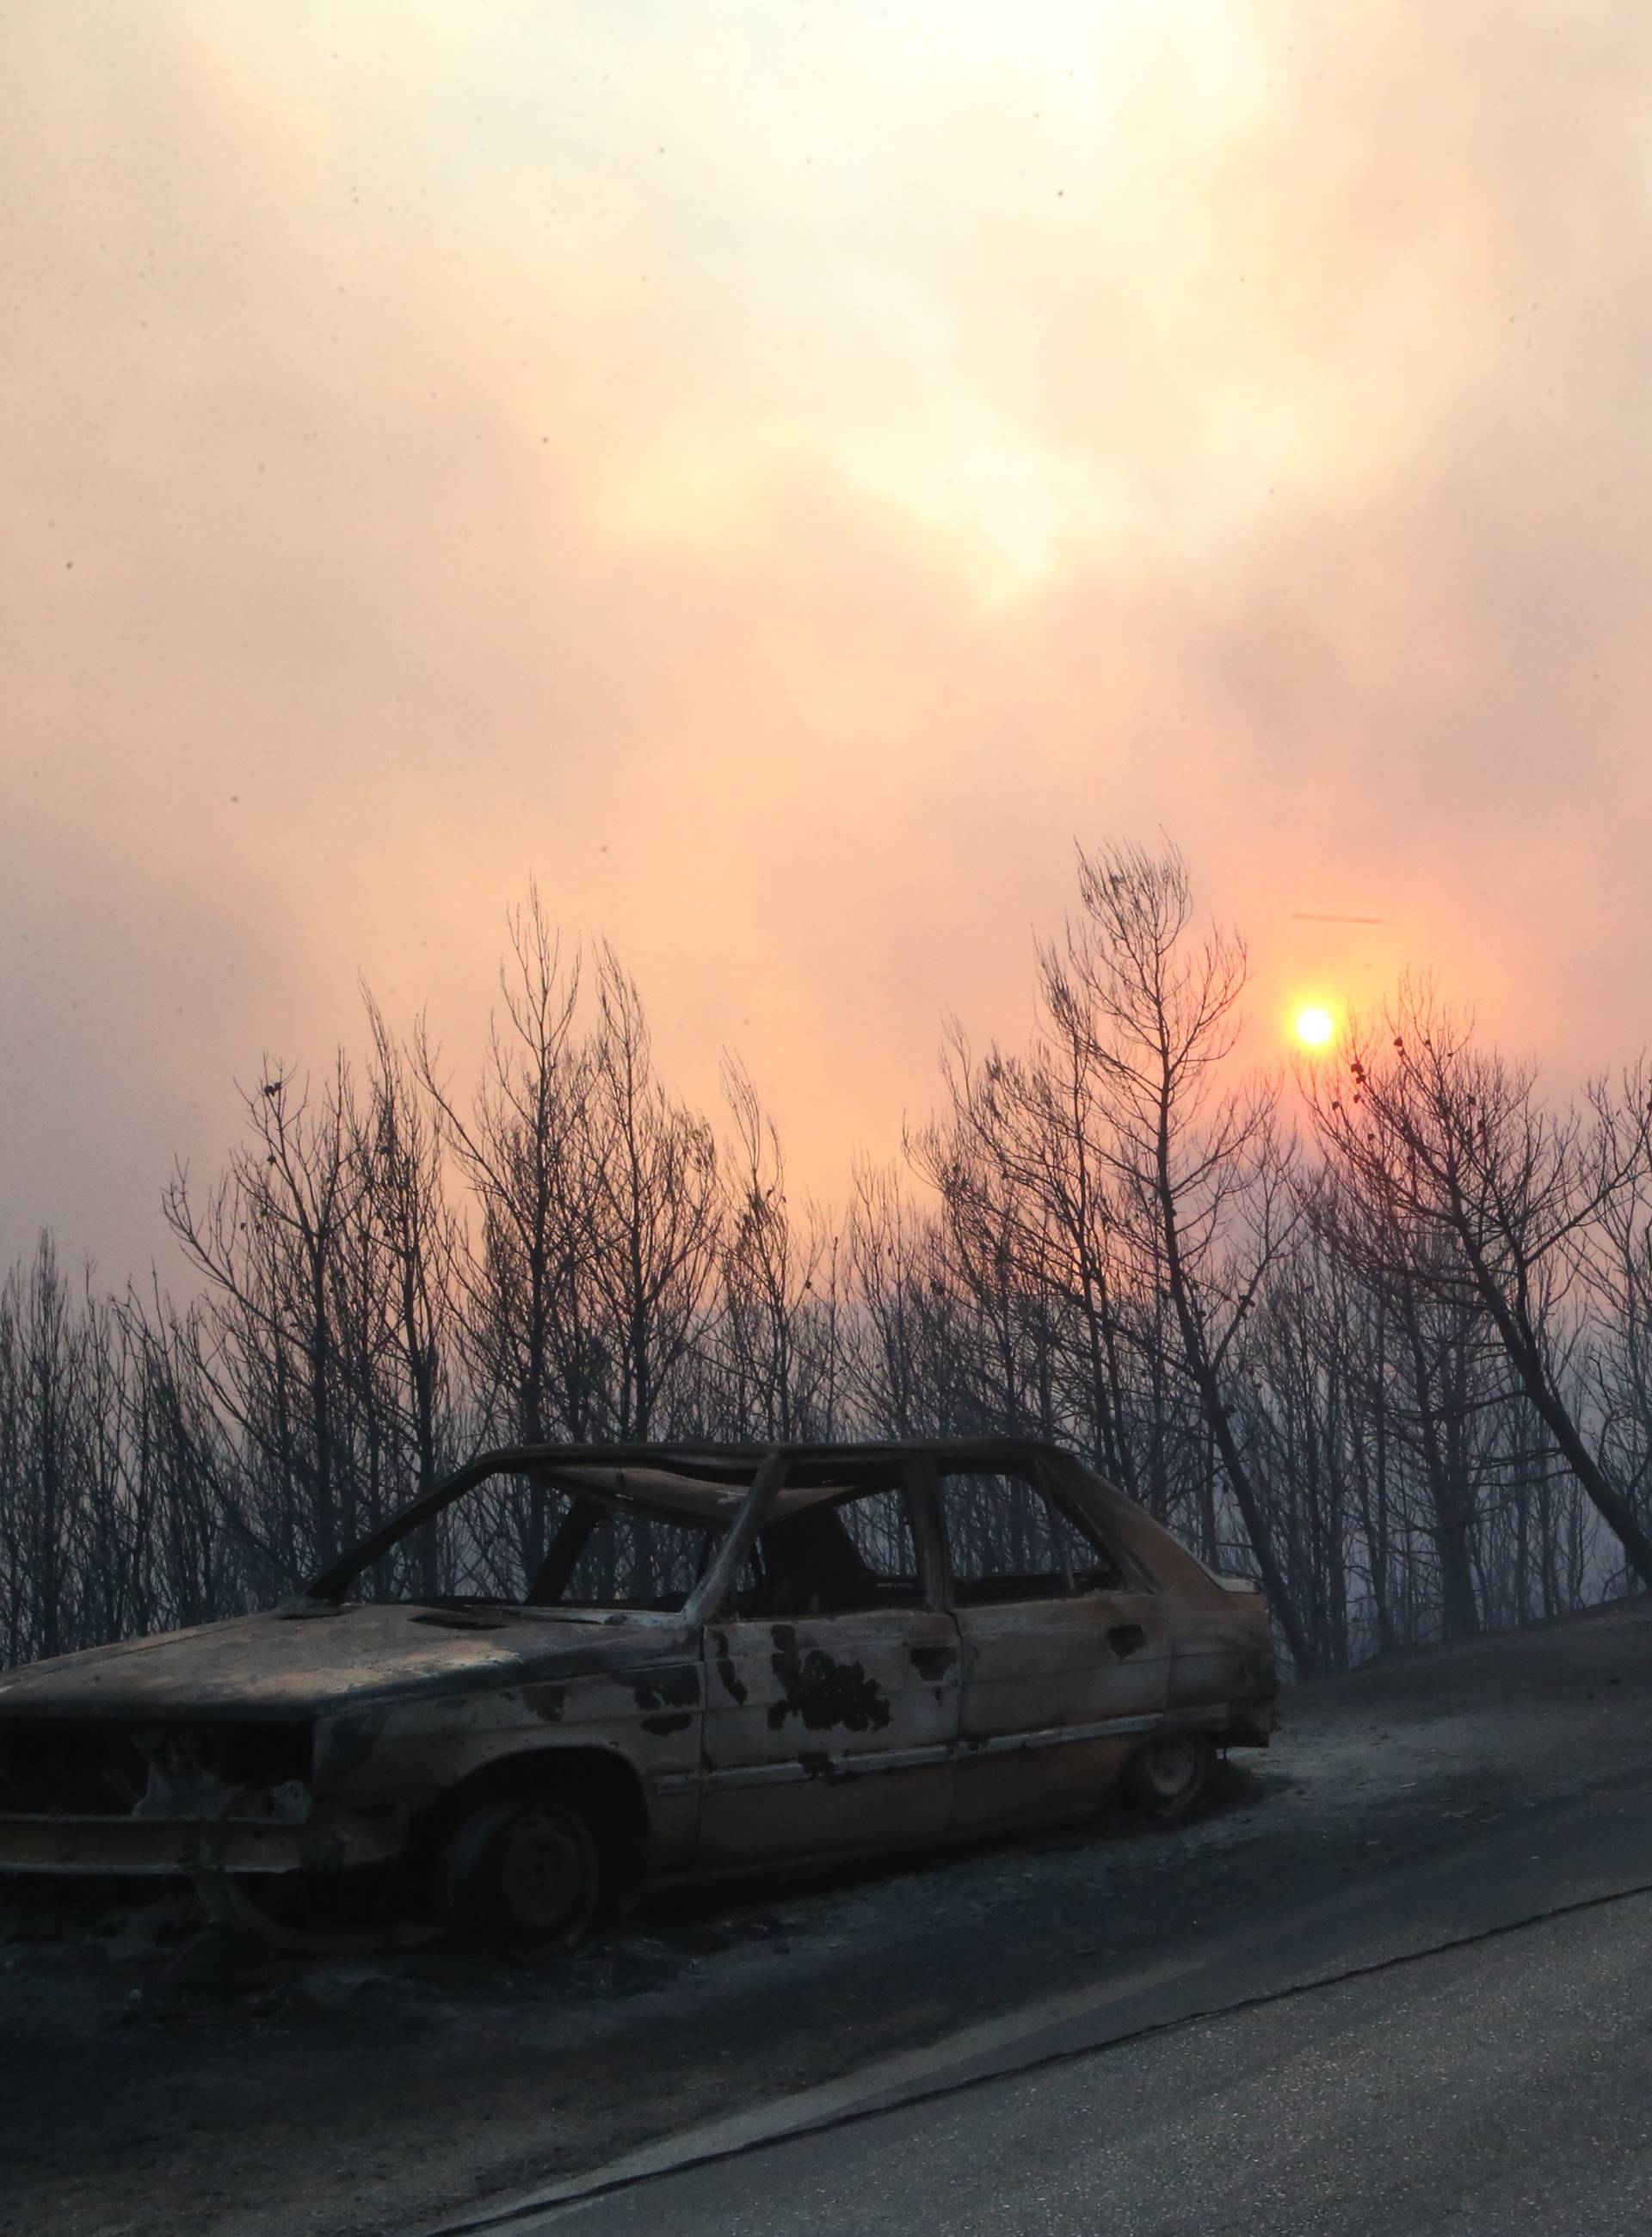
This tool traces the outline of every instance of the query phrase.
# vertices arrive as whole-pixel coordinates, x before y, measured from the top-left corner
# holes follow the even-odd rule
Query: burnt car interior
[[[924,1602],[915,1537],[903,1493],[894,1487],[816,1501],[773,1522],[761,1534],[754,1549],[757,1578],[737,1595],[737,1613],[760,1617],[844,1613],[889,1607],[917,1607]]]

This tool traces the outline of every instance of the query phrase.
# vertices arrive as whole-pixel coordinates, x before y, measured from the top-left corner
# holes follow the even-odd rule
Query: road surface
[[[1193,1969],[1158,1972],[960,2035],[910,2060],[699,2131],[585,2178],[588,2194],[534,2211],[530,2200],[439,2227],[522,2237],[812,2237],[825,2231],[890,2237],[938,2225],[960,2237],[1214,2237],[1265,2229],[1279,2237],[1510,2237],[1562,2230],[1584,2237],[1642,2237],[1652,2226],[1652,1794],[1548,1810],[1375,1889],[1358,1889],[1217,1942]]]

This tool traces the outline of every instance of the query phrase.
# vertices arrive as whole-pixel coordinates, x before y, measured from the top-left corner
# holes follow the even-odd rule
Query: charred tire
[[[1208,1737],[1195,1732],[1166,1732],[1149,1739],[1133,1753],[1125,1769],[1121,1785],[1126,1798],[1140,1813],[1163,1822],[1189,1814],[1206,1795],[1214,1768],[1215,1751]]]
[[[460,1819],[447,1839],[441,1860],[441,1887],[445,1910],[458,1937],[517,1957],[539,1959],[560,1954],[574,1948],[587,1932],[603,1897],[604,1877],[601,1851],[588,1813],[577,1801],[557,1796],[504,1798],[480,1804]]]

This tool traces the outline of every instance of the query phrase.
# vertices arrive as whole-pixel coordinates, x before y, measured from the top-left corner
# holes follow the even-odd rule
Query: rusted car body
[[[443,1891],[458,1922],[523,1949],[572,1939],[606,1887],[923,1842],[1088,1811],[1129,1765],[1146,1801],[1170,1811],[1192,1796],[1214,1746],[1265,1745],[1278,1685],[1264,1600],[1249,1581],[1216,1576],[1126,1495],[1056,1447],[999,1439],[826,1446],[533,1448],[487,1454],[403,1511],[273,1612],[63,1657],[0,1675],[0,1871],[188,1874],[240,1886],[391,1866]],[[420,1597],[433,1531],[475,1590]],[[502,1534],[521,1551],[506,1584],[495,1553]]]

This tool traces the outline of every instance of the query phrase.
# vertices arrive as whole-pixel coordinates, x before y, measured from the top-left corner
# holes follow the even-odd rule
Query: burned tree
[[[1597,1090],[1587,1118],[1574,1107],[1556,1113],[1537,1098],[1533,1071],[1475,1047],[1469,1027],[1436,1003],[1427,986],[1408,985],[1378,1028],[1355,1030],[1341,1078],[1310,1081],[1306,1093],[1323,1150],[1347,1176],[1360,1205],[1380,1208],[1381,1218],[1344,1221],[1335,1231],[1341,1246],[1382,1280],[1484,1311],[1522,1393],[1642,1583],[1652,1587],[1652,1540],[1588,1434],[1564,1385],[1557,1290],[1647,1158],[1648,1106],[1638,1082],[1619,1111]]]
[[[1272,1084],[1234,1089],[1223,1084],[1237,1042],[1247,963],[1242,942],[1216,927],[1196,940],[1190,877],[1173,848],[1156,857],[1138,848],[1113,847],[1078,855],[1081,918],[1039,953],[1043,999],[1068,1036],[1083,1043],[1094,1072],[1098,1113],[1106,1123],[1099,1150],[1112,1171],[1139,1267],[1161,1279],[1177,1342],[1176,1364],[1191,1387],[1221,1462],[1259,1573],[1300,1676],[1312,1673],[1316,1660],[1278,1557],[1265,1494],[1239,1435],[1230,1396],[1231,1356],[1242,1325],[1294,1222],[1290,1147],[1280,1137]]]

